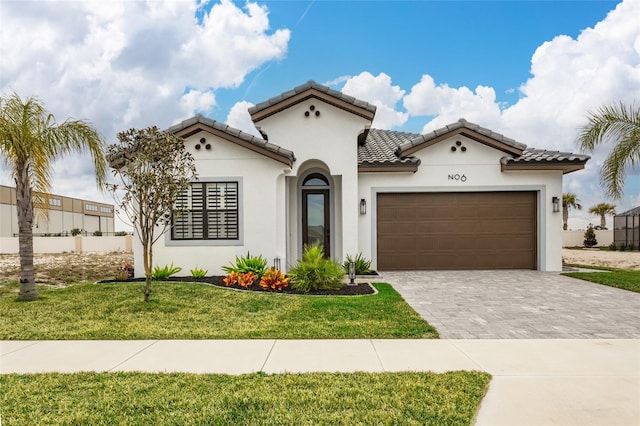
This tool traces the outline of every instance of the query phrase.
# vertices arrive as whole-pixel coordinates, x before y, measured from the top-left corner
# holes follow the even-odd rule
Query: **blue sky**
[[[531,57],[540,44],[562,34],[576,38],[584,28],[592,27],[617,5],[612,1],[306,1],[266,1],[271,28],[289,28],[292,32],[285,59],[268,63],[251,73],[239,88],[218,92],[218,106],[212,115],[224,120],[229,109],[238,99],[238,92],[246,100],[256,103],[311,79],[321,83],[330,82],[342,75],[356,75],[365,70],[375,75],[381,72],[391,75],[394,83],[406,88],[416,83],[425,72],[439,82],[453,87],[487,85],[494,88],[499,102],[514,103],[519,99],[518,87],[529,78]],[[408,131],[420,131],[426,120],[419,118],[403,128]]]
[[[423,133],[456,121],[461,117],[537,148],[576,152],[575,137],[588,112],[603,104],[615,102],[640,103],[640,2],[636,0],[608,1],[254,1],[209,0],[151,1],[24,1],[2,0],[0,7],[0,93],[18,92],[21,96],[37,95],[60,121],[70,117],[90,120],[110,142],[118,131],[155,124],[164,129],[198,112],[249,132],[256,133],[247,113],[247,108],[311,79],[378,106],[374,127]],[[57,163],[54,178],[55,193],[109,202],[109,197],[98,194],[92,183],[92,170],[83,156],[73,156]],[[565,176],[564,191],[576,193],[586,207],[607,201],[598,182],[598,170],[610,147],[599,147],[585,170]],[[621,211],[640,205],[640,170],[636,169],[628,176],[624,199],[614,201]],[[572,213],[569,227],[579,228],[598,219],[585,211]],[[9,174],[2,170],[0,184],[12,184]]]

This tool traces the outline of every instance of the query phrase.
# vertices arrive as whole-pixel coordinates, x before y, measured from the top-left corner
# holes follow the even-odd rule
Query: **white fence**
[[[563,247],[583,247],[585,238],[584,235],[586,230],[576,230],[574,231],[563,231]],[[613,241],[613,230],[594,230],[597,242],[597,247],[606,247],[610,245]]]
[[[132,235],[120,236],[78,236],[72,237],[34,237],[34,253],[51,253],[74,252],[78,253],[87,252],[132,252]],[[19,251],[19,246],[18,237],[6,237],[0,239],[0,254],[17,254]]]

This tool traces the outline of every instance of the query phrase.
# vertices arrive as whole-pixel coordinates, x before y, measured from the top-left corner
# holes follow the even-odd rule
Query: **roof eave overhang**
[[[566,163],[560,162],[538,163],[519,163],[509,162],[501,164],[501,171],[521,171],[544,170],[561,170],[563,174],[568,174],[585,168],[586,161],[582,162],[576,162]]]
[[[522,155],[524,150],[507,144],[469,129],[463,127],[449,131],[422,142],[399,147],[397,154],[402,157],[410,155],[420,150],[433,145],[457,135],[461,135],[478,142],[506,153],[518,156]]]
[[[366,119],[372,121],[375,115],[374,111],[358,106],[316,89],[312,88],[303,92],[294,95],[270,106],[250,114],[253,122],[256,123],[279,112],[312,98],[318,99],[338,108]]]
[[[248,141],[202,123],[197,123],[174,132],[174,135],[184,139],[201,132],[205,131],[216,136],[260,154],[284,164],[289,167],[292,167],[295,158],[293,154],[288,151],[286,152],[281,152],[273,151],[267,148],[256,145]]]
[[[358,165],[358,172],[362,173],[395,172],[414,173],[417,171],[420,164],[419,163],[363,163]]]

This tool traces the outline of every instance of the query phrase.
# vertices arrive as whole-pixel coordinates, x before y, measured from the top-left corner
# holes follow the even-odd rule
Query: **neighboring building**
[[[107,204],[51,194],[47,197],[43,197],[43,201],[49,204],[47,211],[37,208],[33,223],[33,229],[34,235],[56,235],[70,233],[75,228],[85,231],[89,235],[98,230],[106,235],[114,232],[114,205]],[[18,236],[18,227],[16,205],[16,188],[0,185],[0,237],[7,237]]]
[[[614,237],[614,244],[619,247],[623,245],[627,247],[631,244],[636,250],[640,250],[640,206],[625,212],[617,214],[614,217],[613,229]]]
[[[589,156],[535,149],[462,119],[446,127],[424,135],[370,128],[377,108],[372,105],[310,81],[248,110],[263,139],[198,115],[167,130],[184,139],[188,151],[194,156],[199,178],[181,201],[190,211],[174,219],[172,230],[154,246],[154,263],[161,265],[173,262],[187,271],[197,266],[216,274],[237,255],[262,255],[270,260],[278,257],[286,270],[300,257],[305,244],[321,243],[331,257],[342,261],[346,255],[364,254],[376,270],[464,269],[529,269],[558,272],[562,267],[561,199],[563,174],[583,169]],[[136,264],[143,264],[140,245],[134,248]]]

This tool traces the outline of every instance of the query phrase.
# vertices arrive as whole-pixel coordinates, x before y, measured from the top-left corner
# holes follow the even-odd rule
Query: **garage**
[[[537,269],[537,193],[533,191],[521,192],[482,192],[396,193],[377,193],[377,270],[448,270]]]

